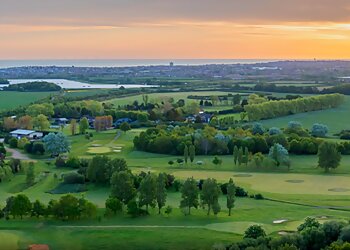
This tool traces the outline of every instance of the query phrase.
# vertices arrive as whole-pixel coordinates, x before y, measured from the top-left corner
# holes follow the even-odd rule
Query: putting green
[[[18,242],[19,244],[20,239],[21,238],[17,235],[9,232],[3,231],[1,232],[0,233],[0,243],[1,241],[0,249],[13,250],[19,249]]]
[[[89,148],[87,152],[91,154],[106,154],[111,152],[111,149],[108,147],[93,147]]]
[[[248,187],[256,191],[273,193],[284,194],[313,194],[336,195],[350,195],[350,176],[313,175],[281,173],[253,173],[251,177],[247,178],[234,177],[239,173],[224,171],[180,171],[182,170],[173,172],[176,178],[184,179],[190,176],[192,176],[197,179],[215,178],[220,181],[227,181],[232,177],[236,183],[243,186]]]

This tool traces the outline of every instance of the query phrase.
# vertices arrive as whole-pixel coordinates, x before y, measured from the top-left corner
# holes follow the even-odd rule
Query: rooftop
[[[17,129],[19,130],[15,130],[9,133],[12,134],[16,134],[23,135],[27,135],[37,132],[32,130],[27,130]]]

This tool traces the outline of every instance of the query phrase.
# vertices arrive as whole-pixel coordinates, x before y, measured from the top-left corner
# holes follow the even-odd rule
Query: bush
[[[73,156],[70,156],[66,162],[66,167],[71,168],[78,169],[80,166],[80,162],[78,158]]]
[[[45,152],[44,144],[41,142],[35,142],[33,143],[32,152],[34,154],[39,154],[43,155]]]
[[[260,237],[265,237],[266,235],[266,234],[263,228],[259,225],[252,225],[246,230],[244,234],[244,238],[249,238],[256,239]]]
[[[12,137],[9,141],[9,146],[12,148],[17,148],[18,142],[18,140],[16,138]]]
[[[20,149],[24,149],[25,145],[29,143],[29,140],[25,137],[21,138],[19,141],[18,139],[17,147]]]
[[[254,197],[254,199],[259,200],[263,200],[264,199],[263,195],[259,193],[260,194],[255,194]]]
[[[57,157],[55,162],[55,166],[58,168],[61,168],[66,166],[66,164],[65,160],[61,157]]]
[[[74,173],[70,173],[64,174],[64,183],[67,184],[84,184],[85,182],[85,177],[83,175],[73,172]]]
[[[236,193],[234,194],[238,197],[246,197],[248,196],[248,192],[246,191],[241,187],[237,186],[236,189]]]

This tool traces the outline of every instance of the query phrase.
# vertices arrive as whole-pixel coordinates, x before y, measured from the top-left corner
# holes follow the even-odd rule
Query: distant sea
[[[246,64],[263,63],[275,61],[279,60],[274,60],[264,59],[260,60],[248,59],[173,59],[175,60],[169,59],[121,59],[109,60],[105,60],[0,60],[0,68],[20,67],[27,66],[57,66],[68,67],[72,66],[77,67],[122,67],[145,66],[150,66],[169,65],[171,61],[176,65],[197,65],[220,64]]]

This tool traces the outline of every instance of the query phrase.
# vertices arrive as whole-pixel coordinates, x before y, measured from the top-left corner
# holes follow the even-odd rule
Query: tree
[[[41,216],[45,216],[46,214],[46,206],[38,200],[36,200],[36,201],[32,203],[32,209],[31,214],[32,218],[34,216],[38,218]]]
[[[53,104],[49,103],[45,103],[41,104],[35,104],[31,105],[27,108],[26,113],[27,114],[32,117],[35,117],[40,115],[49,116],[49,117],[53,115],[54,113],[54,108]]]
[[[325,141],[320,144],[318,151],[318,166],[325,169],[325,172],[329,172],[329,169],[333,169],[337,168],[340,164],[341,158],[341,153],[339,152],[336,144],[328,141]]]
[[[244,234],[244,238],[247,238],[256,239],[260,237],[265,237],[266,235],[266,234],[263,228],[259,225],[252,225],[246,230]]]
[[[182,199],[180,203],[180,208],[187,209],[187,214],[190,215],[191,213],[191,208],[193,207],[197,208],[199,203],[198,198],[199,191],[198,188],[197,184],[193,177],[192,178],[188,178],[184,183],[181,189],[181,195]]]
[[[32,207],[32,205],[29,199],[26,195],[22,194],[18,194],[18,195],[14,197],[13,203],[10,211],[11,215],[15,218],[16,216],[20,216],[21,218],[21,219],[31,211]]]
[[[191,163],[192,164],[194,160],[195,156],[195,146],[194,145],[190,145],[189,148],[189,156]]]
[[[312,217],[307,217],[304,222],[303,224],[302,222],[302,224],[298,226],[297,230],[299,231],[297,232],[300,232],[307,228],[313,228],[311,227],[318,228],[322,225],[314,218]]]
[[[34,163],[32,162],[30,162],[28,168],[26,172],[26,183],[29,188],[31,186],[34,185],[35,181],[35,176]]]
[[[154,175],[149,173],[143,179],[140,184],[139,191],[139,203],[140,207],[144,206],[145,204],[146,208],[147,213],[148,211],[148,206],[155,207],[156,199],[156,189],[157,185],[155,176]]]
[[[76,133],[77,127],[77,121],[74,119],[72,119],[70,123],[70,128],[71,134],[73,137]]]
[[[29,129],[27,130],[33,129],[32,117],[27,115],[23,116],[19,118],[17,124],[18,122],[18,127],[22,129]]]
[[[120,171],[122,172],[114,172],[112,176],[110,181],[111,183],[111,193],[113,197],[115,197],[125,204],[129,204],[127,203],[132,200],[136,195],[136,190],[134,186],[134,182],[130,173],[125,171]]]
[[[106,209],[114,213],[115,214],[119,211],[123,210],[122,209],[122,204],[120,200],[114,197],[111,197],[111,196],[106,200],[105,205]]]
[[[22,138],[18,140],[17,147],[20,149],[24,149],[25,145],[31,142],[25,137],[22,137]]]
[[[18,139],[13,137],[9,140],[9,146],[12,148],[17,148],[18,144]]]
[[[254,123],[252,129],[252,131],[254,135],[259,134],[261,135],[264,134],[265,130],[264,126],[260,123]]]
[[[148,121],[148,114],[143,112],[141,114],[141,112],[137,114],[137,120],[142,123],[144,123]]]
[[[269,154],[269,158],[273,159],[275,161],[277,166],[284,165],[288,166],[288,169],[290,165],[290,161],[288,152],[281,144],[275,143],[270,149]]]
[[[218,201],[219,196],[221,192],[221,190],[217,183],[215,179],[209,178],[208,179],[204,181],[202,188],[201,199],[201,201],[203,205],[207,205],[207,215],[209,215],[211,210],[213,206],[217,206],[219,204]],[[220,211],[220,206],[219,209]]]
[[[44,114],[40,114],[34,118],[33,121],[33,126],[41,131],[48,129],[50,127],[50,123],[47,116],[43,115]]]
[[[243,148],[239,148],[238,153],[237,162],[238,160],[238,164],[240,167],[243,162]]]
[[[120,125],[120,130],[121,130],[125,133],[130,130],[131,130],[131,128],[129,124],[130,123],[124,122]]]
[[[222,163],[222,159],[216,156],[215,156],[212,162],[213,164],[217,166],[217,165],[221,165]]]
[[[329,130],[327,125],[316,123],[314,124],[313,125],[311,131],[311,135],[315,137],[325,137],[327,134]]]
[[[234,206],[236,195],[236,187],[232,179],[231,177],[227,186],[227,207],[229,211],[229,216],[231,216],[231,211]]]
[[[239,150],[237,146],[235,145],[233,150],[234,164],[237,165],[238,161]]]
[[[89,128],[89,122],[87,118],[85,117],[84,117],[80,120],[79,125],[79,130],[80,134],[85,134],[87,129]]]
[[[249,160],[249,151],[247,147],[245,147],[244,150],[243,162],[246,164],[247,167]]]
[[[184,160],[187,165],[189,154],[189,149],[187,145],[185,145],[184,150]]]
[[[67,138],[63,133],[60,132],[56,134],[54,133],[50,133],[43,138],[42,140],[44,143],[45,151],[49,153],[53,156],[56,156],[62,153],[65,153],[70,151],[70,143]]]
[[[9,117],[5,117],[3,123],[3,127],[6,131],[10,131],[16,128],[17,126],[16,122],[13,118]]]
[[[156,181],[156,201],[158,208],[158,212],[160,215],[161,211],[161,208],[165,206],[167,196],[166,183],[167,181],[166,174],[162,173],[159,173],[159,174]]]

